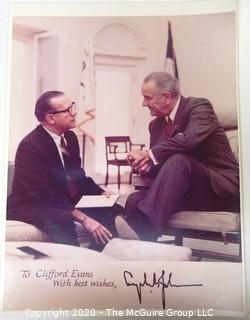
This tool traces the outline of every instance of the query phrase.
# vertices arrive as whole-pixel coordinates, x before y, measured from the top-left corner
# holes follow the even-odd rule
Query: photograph
[[[198,8],[194,5],[174,6],[148,4],[140,13],[140,2],[132,9],[132,4],[117,3],[112,5],[103,3],[97,8],[88,3],[62,4],[14,4],[9,6],[8,25],[8,62],[6,68],[6,130],[4,166],[5,185],[2,252],[2,314],[23,315],[26,319],[104,317],[170,317],[189,318],[204,317],[219,318],[228,316],[241,319],[246,315],[245,281],[249,281],[245,273],[246,256],[244,244],[246,181],[243,176],[245,151],[243,138],[246,132],[240,86],[239,15],[238,0],[221,6],[204,4]]]

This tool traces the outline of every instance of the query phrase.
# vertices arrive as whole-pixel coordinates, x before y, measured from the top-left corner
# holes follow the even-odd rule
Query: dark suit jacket
[[[10,217],[12,212],[18,211],[20,220],[29,221],[29,216],[34,216],[35,212],[42,208],[49,208],[64,209],[61,211],[71,211],[75,203],[70,200],[66,178],[66,174],[70,174],[74,181],[79,191],[79,198],[84,194],[101,194],[103,191],[92,179],[86,176],[84,170],[80,167],[79,147],[76,135],[72,131],[68,131],[64,134],[71,157],[70,169],[66,171],[63,166],[55,143],[52,138],[41,125],[40,125],[29,134],[22,140],[18,147],[15,162],[15,169],[12,192],[8,199],[8,216]]]
[[[212,106],[208,100],[201,98],[195,98],[191,97],[187,98],[181,97],[180,103],[173,123],[174,127],[170,138],[166,140],[165,133],[165,118],[157,118],[152,121],[149,126],[150,136],[150,147],[155,157],[160,164],[172,155],[177,153],[189,155],[199,161],[208,168],[212,187],[217,194],[221,196],[230,196],[239,194],[239,175],[238,164],[232,152],[227,138],[223,129],[219,123]]]

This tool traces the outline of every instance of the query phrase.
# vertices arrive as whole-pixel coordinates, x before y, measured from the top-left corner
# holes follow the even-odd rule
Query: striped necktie
[[[62,152],[63,156],[65,155],[69,157],[70,157],[70,152],[69,154],[68,148],[66,144],[66,143],[65,139],[62,135],[60,141],[60,145]]]
[[[71,159],[70,158],[70,154],[68,148],[66,144],[65,139],[63,136],[61,136],[60,145],[62,153],[64,164],[65,170],[69,170],[70,168]],[[74,199],[77,194],[78,196],[78,190],[76,185],[69,173],[66,173],[67,184],[69,193],[71,199]]]
[[[173,127],[173,122],[169,116],[167,121],[166,119],[165,133],[167,138],[169,138],[171,135]]]

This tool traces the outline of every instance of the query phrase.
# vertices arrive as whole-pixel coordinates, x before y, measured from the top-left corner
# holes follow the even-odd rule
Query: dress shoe
[[[115,225],[120,238],[125,239],[141,240],[140,239],[140,237],[128,223],[124,217],[122,215],[118,215],[115,219]]]

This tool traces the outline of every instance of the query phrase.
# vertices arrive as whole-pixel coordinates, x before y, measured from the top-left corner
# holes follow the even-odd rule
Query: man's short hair
[[[44,93],[38,98],[38,99],[36,103],[35,110],[35,115],[39,122],[43,122],[45,118],[46,115],[51,111],[53,111],[53,109],[50,102],[50,99],[61,95],[64,95],[64,93],[60,91],[48,91]]]
[[[154,81],[157,89],[158,91],[158,93],[160,93],[164,91],[169,91],[174,96],[176,96],[180,94],[180,90],[179,81],[169,73],[162,71],[158,72],[153,72],[146,76],[144,80],[144,83],[146,83],[150,81]]]

